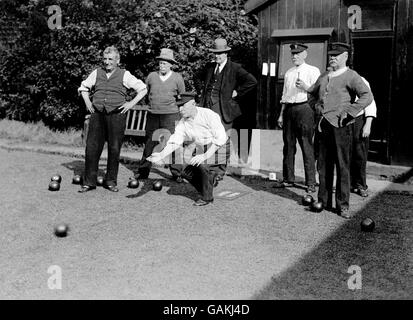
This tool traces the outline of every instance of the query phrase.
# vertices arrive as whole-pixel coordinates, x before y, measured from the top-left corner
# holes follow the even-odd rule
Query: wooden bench
[[[136,105],[127,112],[126,121],[125,135],[134,136],[145,136],[146,132],[145,130],[146,126],[147,115],[149,106],[145,105]],[[82,140],[85,145],[86,143],[86,139],[88,131],[89,124],[90,114],[85,116],[84,126],[82,136]]]

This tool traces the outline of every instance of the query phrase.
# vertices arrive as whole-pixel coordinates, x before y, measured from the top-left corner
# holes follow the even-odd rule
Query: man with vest
[[[117,177],[118,173],[120,152],[126,125],[126,112],[130,109],[145,96],[147,92],[146,85],[135,77],[128,71],[118,67],[120,60],[120,56],[118,50],[112,46],[105,49],[103,55],[103,68],[98,68],[91,73],[86,80],[82,81],[80,88],[78,90],[81,94],[87,109],[91,114],[85,152],[85,171],[81,188],[78,192],[83,193],[96,189],[98,168],[99,161],[106,139],[108,143],[108,155],[106,175],[104,181],[104,187],[110,191],[114,192],[118,192],[117,183]],[[137,93],[133,100],[126,102],[127,89],[133,89]],[[90,94],[93,89],[93,103],[90,99]]]
[[[199,106],[210,109],[218,114],[225,129],[227,131],[233,127],[233,121],[242,114],[239,104],[248,92],[252,90],[257,85],[257,81],[253,75],[249,73],[239,64],[232,62],[228,57],[228,53],[231,49],[227,44],[225,39],[220,38],[215,40],[214,48],[208,50],[215,55],[215,61],[209,64],[200,76],[203,84],[201,100]],[[221,180],[226,170],[226,165],[218,165],[218,180]]]

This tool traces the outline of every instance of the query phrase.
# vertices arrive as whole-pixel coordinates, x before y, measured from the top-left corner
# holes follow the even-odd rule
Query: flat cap
[[[308,46],[302,43],[293,43],[290,45],[291,53],[295,54],[293,53],[299,53],[308,49]]]
[[[330,47],[328,51],[328,55],[338,55],[344,52],[349,52],[350,50],[350,45],[346,43],[336,42],[330,44]]]

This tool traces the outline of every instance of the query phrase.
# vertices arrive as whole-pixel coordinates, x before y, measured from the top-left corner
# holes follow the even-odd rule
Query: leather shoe
[[[346,219],[350,219],[353,218],[354,214],[350,212],[349,208],[341,208],[339,211],[339,215],[344,218]]]
[[[78,190],[79,193],[83,193],[96,189],[96,187],[89,186],[87,185],[83,185],[80,190]]]
[[[293,187],[294,185],[294,183],[285,181],[280,181],[282,182],[277,182],[271,187],[276,188],[284,188]]]
[[[104,188],[112,192],[117,192],[120,190],[116,187],[118,186],[111,185],[107,185],[105,186],[104,187]]]
[[[199,199],[195,201],[193,205],[196,206],[203,206],[208,205],[208,204],[213,202],[213,198],[212,200],[207,200]]]
[[[173,179],[178,183],[183,183],[184,181],[182,177],[183,176],[177,176]]]
[[[358,188],[356,193],[360,196],[363,197],[368,197],[368,193],[366,189],[364,189]]]
[[[219,175],[215,175],[213,178],[213,186],[214,188],[217,187],[219,183],[219,178],[218,180]]]
[[[315,185],[310,185],[308,186],[307,187],[307,193],[314,193],[316,192],[316,188]]]

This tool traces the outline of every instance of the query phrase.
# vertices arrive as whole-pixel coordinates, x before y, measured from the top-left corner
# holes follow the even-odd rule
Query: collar
[[[223,63],[219,65],[219,71],[221,72],[225,66],[228,60],[227,58]],[[215,69],[216,71],[216,68]]]
[[[304,61],[301,65],[297,66],[295,66],[296,69],[300,69],[304,67],[305,67],[306,63]]]
[[[348,70],[348,69],[347,65],[346,67],[341,68],[335,71],[330,71],[328,75],[329,77],[330,78],[339,76]]]

